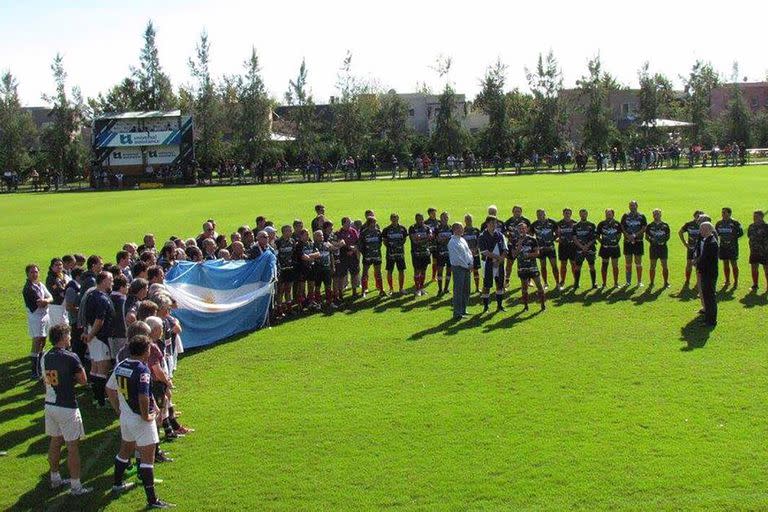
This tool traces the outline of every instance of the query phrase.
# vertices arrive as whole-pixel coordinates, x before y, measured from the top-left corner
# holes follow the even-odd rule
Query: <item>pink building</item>
[[[768,82],[753,82],[749,83],[739,83],[738,86],[744,97],[746,103],[753,112],[768,108]],[[711,114],[713,118],[719,117],[727,108],[732,96],[733,84],[725,84],[712,90],[711,99]]]

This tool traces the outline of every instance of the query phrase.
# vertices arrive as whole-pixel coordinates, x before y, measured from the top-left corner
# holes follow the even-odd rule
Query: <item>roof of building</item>
[[[177,117],[181,116],[181,110],[174,110],[172,111],[139,111],[131,112],[109,113],[105,113],[97,117],[97,119],[136,119],[159,118],[164,118]]]

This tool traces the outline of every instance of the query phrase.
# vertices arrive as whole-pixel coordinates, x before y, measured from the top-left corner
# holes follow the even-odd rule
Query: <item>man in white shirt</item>
[[[468,315],[466,310],[470,295],[470,274],[473,264],[473,255],[466,241],[463,237],[463,225],[455,222],[452,226],[452,236],[448,243],[449,259],[454,277],[453,296],[453,316],[454,320],[458,320]]]

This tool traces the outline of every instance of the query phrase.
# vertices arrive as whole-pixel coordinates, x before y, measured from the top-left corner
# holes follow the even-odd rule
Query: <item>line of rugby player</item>
[[[565,208],[559,221],[548,218],[545,210],[539,209],[533,222],[524,216],[522,207],[514,206],[511,217],[502,222],[495,205],[488,206],[488,215],[478,229],[471,215],[464,216],[464,237],[474,256],[473,274],[476,292],[482,292],[484,312],[488,310],[491,290],[495,291],[497,309],[503,310],[502,300],[515,264],[520,281],[524,308],[528,308],[530,284],[536,287],[541,308],[545,309],[545,293],[549,286],[549,271],[558,290],[563,290],[569,268],[573,277],[574,290],[580,287],[582,270],[586,262],[592,288],[598,288],[596,262],[600,258],[601,287],[607,287],[610,268],[614,287],[619,287],[619,259],[624,255],[625,286],[631,286],[634,268],[638,286],[643,287],[643,257],[647,241],[650,255],[649,285],[655,285],[657,263],[661,266],[663,286],[669,287],[668,245],[672,232],[659,209],[653,210],[651,222],[639,211],[637,201],[631,201],[627,212],[617,220],[614,209],[605,209],[603,221],[591,222],[586,209],[581,209],[575,219],[571,208]],[[390,214],[390,223],[382,229],[372,210],[365,211],[365,223],[343,217],[339,231],[325,216],[325,207],[317,204],[309,232],[300,219],[282,227],[280,236],[267,241],[278,256],[279,280],[277,289],[276,314],[281,317],[297,309],[322,307],[324,290],[326,309],[341,307],[345,289],[350,287],[355,298],[359,287],[364,298],[369,292],[369,273],[373,270],[375,288],[381,296],[395,294],[393,274],[398,271],[397,292],[402,294],[405,280],[405,245],[409,240],[414,276],[414,294],[424,296],[428,266],[432,265],[432,281],[436,280],[440,296],[448,291],[451,277],[448,245],[452,232],[448,214],[429,207],[426,218],[419,212],[410,227],[401,226],[398,214]],[[725,207],[715,228],[719,243],[719,256],[723,263],[726,287],[739,285],[739,240],[745,233],[740,223],[732,217],[732,209]],[[752,289],[757,290],[759,266],[768,273],[768,233],[763,211],[757,210],[748,231],[753,283]],[[689,287],[699,248],[699,224],[712,218],[697,209],[692,220],[684,224],[677,233],[687,252],[684,287]],[[382,283],[382,263],[386,272],[387,290]]]

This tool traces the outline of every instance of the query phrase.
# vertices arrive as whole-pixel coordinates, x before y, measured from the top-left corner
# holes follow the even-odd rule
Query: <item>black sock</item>
[[[130,465],[130,460],[123,460],[117,455],[115,459],[114,472],[114,485],[118,486],[122,485],[123,481],[124,474],[126,470]]]
[[[93,386],[94,396],[100,406],[104,406],[106,397],[105,388],[106,382],[106,378],[101,376],[93,376]]]
[[[33,375],[39,375],[38,358],[36,355],[34,356],[29,356],[30,364],[30,368]]]
[[[487,309],[489,305],[489,298],[488,296],[484,296],[483,299],[484,308]]]
[[[164,432],[166,436],[172,433],[173,432],[173,428],[171,427],[170,420],[167,418],[162,421],[162,425]]]
[[[175,416],[175,411],[173,406],[168,407],[169,415],[169,420],[170,424],[173,429],[173,430],[177,430],[181,428],[181,426],[177,420]]]
[[[581,272],[582,271],[578,270],[574,272],[574,283],[575,287],[579,287],[580,278]]]
[[[503,295],[499,293],[497,293],[496,296],[497,307],[500,308],[502,308]]]
[[[142,464],[139,469],[139,473],[143,484],[147,499],[148,504],[156,503],[157,499],[154,488],[154,481],[153,466],[148,464]]]
[[[592,283],[593,286],[596,286],[596,270],[594,269],[590,269],[590,276]]]
[[[44,354],[41,352],[37,354],[36,359],[36,370],[38,375],[42,375],[42,363]]]

